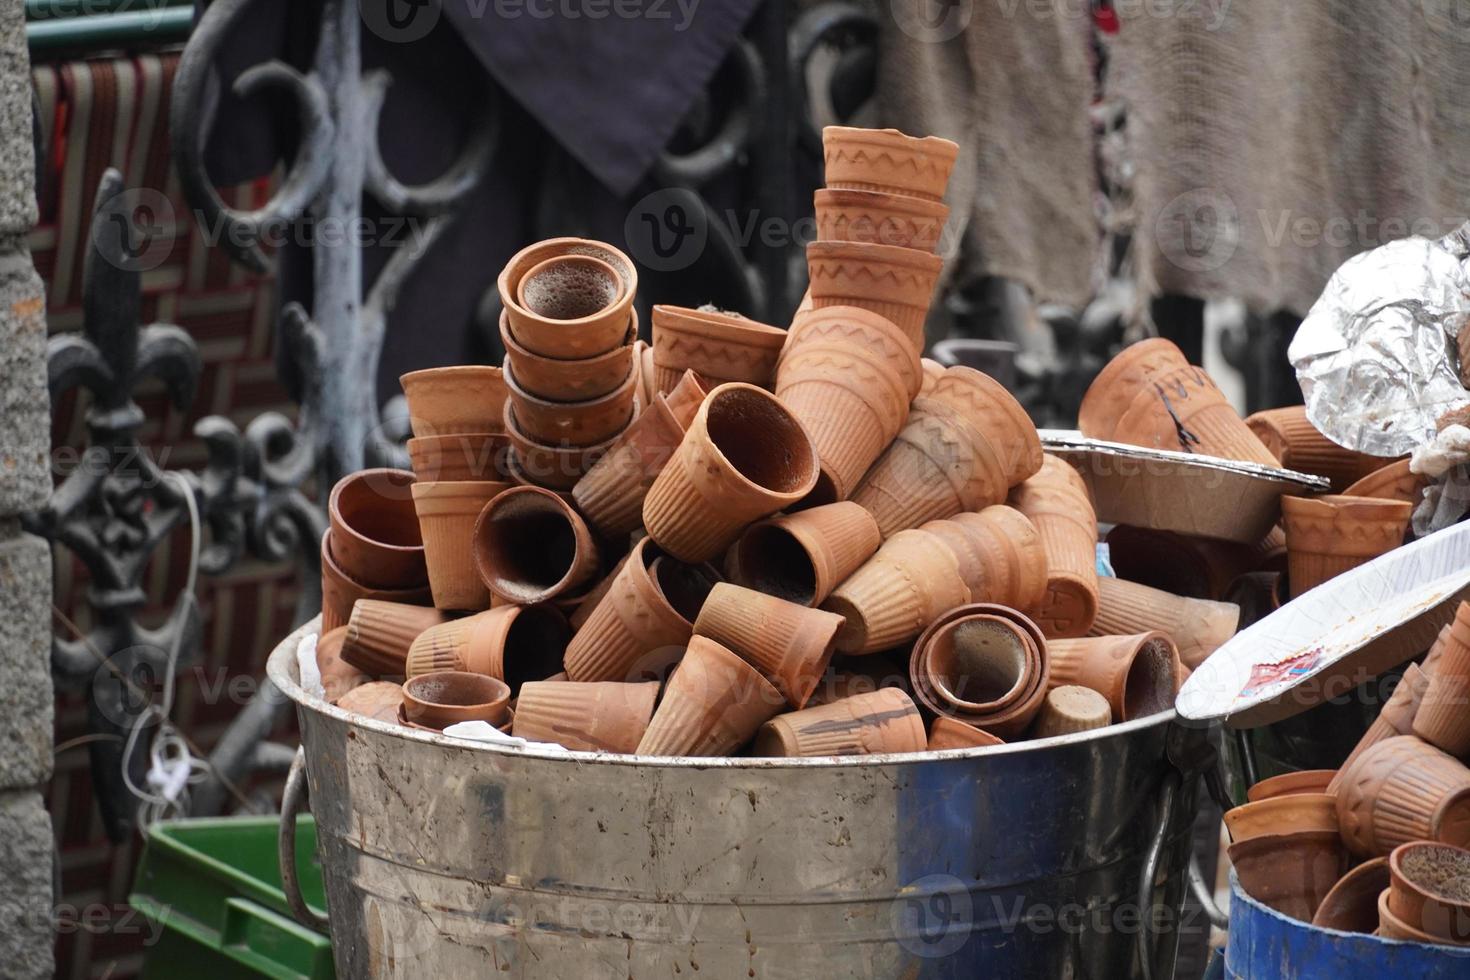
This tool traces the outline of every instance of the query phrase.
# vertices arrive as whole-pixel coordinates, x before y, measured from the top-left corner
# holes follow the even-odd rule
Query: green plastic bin
[[[193,819],[159,824],[150,829],[130,904],[160,928],[160,940],[146,952],[144,980],[254,980],[263,976],[280,980],[332,980],[335,975],[329,938],[294,921],[282,890],[277,858],[278,818]],[[316,827],[309,817],[300,818],[296,836],[297,858],[302,895],[315,911],[326,912],[321,874],[315,863]]]

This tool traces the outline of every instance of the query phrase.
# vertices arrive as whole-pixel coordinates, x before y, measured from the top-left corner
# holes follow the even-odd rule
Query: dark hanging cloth
[[[502,104],[499,144],[489,173],[461,208],[455,226],[420,260],[389,319],[378,382],[383,399],[399,392],[398,375],[421,367],[490,359],[498,355],[493,324],[478,315],[502,264],[529,240],[553,234],[593,234],[621,244],[622,198],[635,188],[728,53],[759,0],[499,0],[377,0],[361,0],[363,71],[385,68],[393,78],[377,132],[387,167],[405,184],[427,182],[451,165],[487,97]],[[295,150],[295,107],[284,97],[238,100],[230,86],[244,69],[275,57],[309,71],[320,27],[320,4],[286,0],[260,0],[238,23],[219,59],[220,106],[205,154],[213,181],[223,186],[266,176]],[[303,228],[278,253],[280,302],[296,300],[311,308],[310,228]],[[587,200],[575,227],[548,227],[540,203],[544,183],[554,179]],[[364,246],[364,274],[369,285],[396,246],[390,242]],[[378,206],[367,196],[363,214],[372,219]]]

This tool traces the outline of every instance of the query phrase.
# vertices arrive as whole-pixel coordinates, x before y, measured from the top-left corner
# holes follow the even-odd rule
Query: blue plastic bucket
[[[1415,980],[1466,980],[1470,975],[1470,947],[1435,946],[1315,927],[1278,913],[1244,894],[1232,873],[1229,936],[1225,959],[1225,976],[1231,980],[1287,980],[1325,978],[1332,980],[1383,980],[1387,978],[1411,978]]]

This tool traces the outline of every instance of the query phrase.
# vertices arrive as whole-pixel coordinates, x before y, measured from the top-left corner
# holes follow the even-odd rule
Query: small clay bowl
[[[631,371],[638,375],[641,386],[641,373],[635,370],[635,341],[638,324],[637,310],[631,310],[631,325],[623,343],[604,354],[578,359],[549,358],[525,348],[512,334],[507,313],[502,311],[499,328],[501,340],[506,352],[504,367],[513,371],[518,382],[528,393],[547,400],[562,402],[578,402],[598,398],[617,389]]]
[[[406,721],[437,730],[460,722],[480,720],[497,727],[504,723],[509,708],[510,688],[504,681],[484,675],[460,671],[441,671],[419,675],[406,681],[403,687],[403,716]]]
[[[1447,941],[1415,928],[1394,915],[1389,905],[1391,888],[1383,891],[1379,896],[1377,905],[1380,924],[1376,934],[1382,938],[1447,946],[1454,945]]]
[[[1461,945],[1470,944],[1470,850],[1450,845],[1426,841],[1416,841],[1397,846],[1388,858],[1390,880],[1389,907],[1397,920],[1434,937],[1433,941]]]
[[[1325,793],[1329,784],[1337,774],[1337,770],[1307,770],[1283,774],[1259,781],[1247,790],[1247,801],[1252,803],[1278,797],[1308,793]]]
[[[638,375],[630,369],[620,384],[612,391],[594,399],[580,402],[552,401],[537,397],[522,387],[508,364],[503,372],[519,430],[527,437],[542,444],[579,446],[596,445],[614,437],[627,428],[637,412],[636,392]]]
[[[558,446],[539,443],[522,430],[515,415],[513,402],[507,400],[504,410],[505,427],[512,445],[512,456],[509,469],[513,480],[560,491],[570,491],[583,474],[608,452],[614,445],[617,435],[599,444],[591,446]]]
[[[355,582],[369,589],[394,590],[415,588],[427,584],[427,570],[419,522],[410,488],[414,481],[414,473],[393,469],[368,469],[351,474],[339,480],[330,493],[328,505],[332,555],[344,573]]]
[[[1378,898],[1389,887],[1390,877],[1387,857],[1379,857],[1360,864],[1343,876],[1324,898],[1310,923],[1314,926],[1347,932],[1371,934],[1379,927]]]
[[[1244,804],[1226,812],[1223,816],[1232,840],[1237,843],[1266,835],[1281,835],[1313,831],[1338,831],[1338,821],[1335,796],[1324,793],[1296,793]]]

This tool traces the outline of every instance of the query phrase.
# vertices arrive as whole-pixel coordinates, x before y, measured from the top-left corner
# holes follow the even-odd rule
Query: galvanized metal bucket
[[[302,760],[316,822],[337,966],[341,978],[508,976],[546,978],[654,977],[783,978],[841,977],[1142,978],[1171,976],[1186,880],[1197,777],[1176,767],[1178,739],[1193,737],[1167,713],[1095,732],[1006,747],[833,760],[665,759],[496,747],[407,729],[348,714],[307,693],[297,683],[295,650],[307,627],[284,640],[269,659],[268,676],[297,706],[304,750],[288,784],[281,843],[287,856],[303,794]],[[281,868],[289,889],[295,875],[288,855]]]
[[[1470,975],[1470,948],[1427,945],[1315,927],[1284,915],[1247,896],[1232,875],[1229,937],[1223,974],[1231,980],[1303,980],[1325,977],[1335,980],[1382,980],[1386,978],[1412,978],[1416,980],[1461,980]]]

